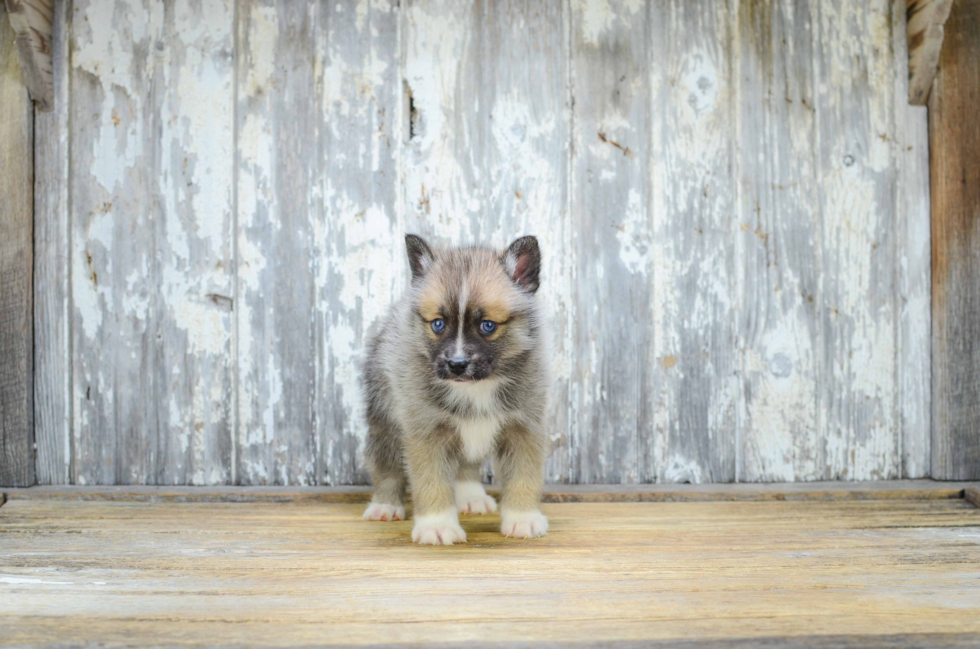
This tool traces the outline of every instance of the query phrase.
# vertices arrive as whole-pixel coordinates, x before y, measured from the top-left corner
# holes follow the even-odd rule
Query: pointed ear
[[[503,260],[507,273],[518,286],[531,293],[535,293],[539,286],[539,277],[541,258],[538,242],[534,236],[524,236],[514,241],[504,254]]]
[[[422,276],[431,266],[434,260],[434,254],[428,244],[419,236],[412,234],[406,234],[405,241],[413,280]]]

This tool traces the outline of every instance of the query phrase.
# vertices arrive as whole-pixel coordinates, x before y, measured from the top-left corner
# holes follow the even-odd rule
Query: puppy
[[[448,545],[467,541],[456,514],[484,514],[496,511],[496,501],[485,492],[480,480],[480,464],[492,454],[502,483],[501,534],[527,539],[547,534],[549,520],[539,511],[547,444],[544,422],[548,389],[547,358],[536,296],[541,260],[537,239],[529,235],[516,240],[503,253],[477,247],[434,251],[421,237],[405,236],[412,276],[411,285],[405,296],[392,307],[380,331],[371,339],[363,375],[369,430],[367,451],[375,486],[374,496],[363,517],[368,520],[404,520],[405,489],[410,485],[414,504],[413,542]]]

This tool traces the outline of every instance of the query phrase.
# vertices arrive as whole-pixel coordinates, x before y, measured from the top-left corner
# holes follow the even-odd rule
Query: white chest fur
[[[468,419],[460,421],[458,427],[464,455],[468,461],[475,462],[484,459],[493,452],[500,423],[498,419],[493,417],[488,418]]]
[[[454,383],[451,393],[461,404],[465,404],[476,415],[457,420],[464,455],[468,461],[475,462],[488,457],[494,450],[497,434],[500,428],[496,398],[497,381],[490,379],[471,383]]]

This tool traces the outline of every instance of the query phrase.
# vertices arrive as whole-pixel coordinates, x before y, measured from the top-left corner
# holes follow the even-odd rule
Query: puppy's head
[[[494,377],[504,372],[533,346],[536,328],[534,294],[538,287],[541,259],[537,240],[531,235],[515,240],[503,253],[481,248],[464,248],[435,252],[417,235],[406,235],[406,242],[411,269],[416,321],[413,326],[427,353],[433,371],[440,380],[466,383]]]

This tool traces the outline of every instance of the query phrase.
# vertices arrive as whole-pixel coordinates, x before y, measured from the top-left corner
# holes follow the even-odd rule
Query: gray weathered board
[[[908,108],[904,1],[786,0],[739,2],[676,0],[328,2],[77,0],[55,16],[55,112],[38,122],[39,187],[51,188],[38,202],[38,474],[41,482],[88,484],[357,484],[367,481],[357,370],[366,338],[406,283],[402,234],[415,231],[440,242],[488,242],[501,247],[520,234],[537,234],[546,256],[541,295],[551,315],[556,354],[549,481],[603,483],[877,479],[927,476],[929,465],[929,198],[925,108]]]

